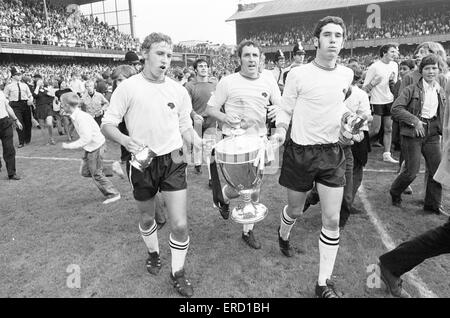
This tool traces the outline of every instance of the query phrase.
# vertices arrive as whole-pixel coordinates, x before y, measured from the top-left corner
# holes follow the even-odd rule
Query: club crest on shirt
[[[170,102],[166,105],[170,108],[173,109],[174,109],[175,106],[174,103]]]
[[[264,91],[261,95],[265,98],[267,98],[268,94],[265,92]]]

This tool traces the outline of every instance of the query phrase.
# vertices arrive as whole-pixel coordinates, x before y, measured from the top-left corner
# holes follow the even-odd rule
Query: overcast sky
[[[188,40],[195,40],[210,41],[214,43],[236,44],[236,39],[235,22],[224,22],[237,11],[237,6],[240,0],[133,0],[133,9],[135,16],[135,20],[136,36],[142,41],[146,36],[152,32],[162,32],[170,36],[175,43]],[[249,1],[247,0],[242,3],[250,3],[267,1],[269,0],[259,0]]]

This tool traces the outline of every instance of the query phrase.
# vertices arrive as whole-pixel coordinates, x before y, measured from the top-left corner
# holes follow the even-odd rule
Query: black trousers
[[[401,244],[393,250],[380,256],[380,262],[393,274],[398,277],[414,268],[425,260],[445,253],[450,253],[450,217],[449,220],[443,225],[428,231],[408,241]]]
[[[31,139],[32,124],[31,115],[31,109],[29,105],[27,105],[27,101],[21,101],[19,102],[10,102],[10,105],[21,124],[22,124],[23,128],[22,130],[17,129],[19,140],[19,144],[26,144],[30,143]]]
[[[13,142],[13,121],[9,117],[5,117],[0,119],[0,139],[2,143],[3,153],[3,159],[4,159],[7,171],[9,177],[13,176],[16,172],[15,159],[15,148]]]

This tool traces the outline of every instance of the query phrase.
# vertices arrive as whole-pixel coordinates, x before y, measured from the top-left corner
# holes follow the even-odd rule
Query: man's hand
[[[225,114],[225,116],[223,120],[223,124],[224,123],[232,127],[239,126],[240,128],[241,119],[239,117],[235,115]]]
[[[416,136],[419,137],[425,137],[425,131],[424,126],[422,121],[419,121],[418,125],[415,128]]]
[[[392,72],[389,78],[389,81],[391,81],[395,80],[395,74],[396,76],[395,72]]]
[[[134,153],[138,152],[139,150],[142,146],[142,144],[136,141],[130,137],[129,136],[125,136],[125,137],[121,143],[129,152]]]
[[[268,110],[267,117],[271,120],[269,121],[274,122],[276,119],[276,117],[280,110],[280,107],[276,105],[269,105],[271,106],[266,106],[267,112]]]
[[[14,123],[15,126],[20,130],[24,129],[23,128],[23,127],[19,120],[15,120]]]
[[[375,75],[373,79],[372,79],[370,83],[372,87],[374,87],[378,85],[380,82],[381,84],[382,78],[383,77],[379,75]]]
[[[285,128],[279,127],[278,127],[273,135],[270,136],[270,141],[277,145],[279,148],[285,141],[287,132]]]
[[[196,122],[203,122],[204,120],[203,116],[200,115],[196,113],[195,112],[192,116],[193,121]]]

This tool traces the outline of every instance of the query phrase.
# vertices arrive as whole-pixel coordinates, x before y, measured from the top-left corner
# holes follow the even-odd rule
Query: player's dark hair
[[[195,70],[197,70],[197,67],[199,63],[206,63],[209,68],[209,63],[205,60],[207,59],[201,58],[197,59],[193,64],[194,71]]]
[[[331,24],[335,24],[341,26],[343,30],[343,36],[345,40],[346,34],[346,28],[345,23],[342,18],[335,16],[328,16],[323,18],[316,24],[313,34],[313,36],[317,38],[318,39],[320,38],[320,34],[324,26],[331,23]]]
[[[389,44],[382,45],[379,51],[379,54],[381,58],[388,52],[390,48],[397,48],[398,46],[397,44],[391,43],[387,43]]]
[[[243,39],[239,44],[237,50],[237,55],[240,60],[241,58],[242,52],[244,47],[247,46],[253,46],[259,50],[261,53],[261,50],[258,43],[254,41],[250,40]]]

